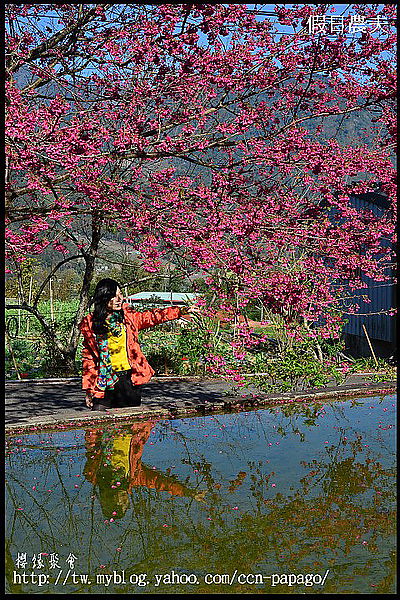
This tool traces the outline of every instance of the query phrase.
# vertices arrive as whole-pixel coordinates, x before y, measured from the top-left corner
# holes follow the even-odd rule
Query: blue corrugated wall
[[[370,338],[390,342],[394,342],[395,334],[394,325],[396,317],[385,314],[371,314],[367,316],[361,315],[345,315],[345,318],[349,321],[344,328],[345,333],[360,336],[365,336],[362,326],[364,324]],[[356,300],[360,307],[358,313],[375,313],[385,310],[389,310],[395,306],[394,287],[392,281],[378,282],[363,276],[362,280],[367,283],[367,287],[354,294],[366,295],[372,302],[366,303],[362,299]],[[382,213],[383,209],[371,202],[359,197],[355,196],[350,198],[355,207],[360,209],[367,208],[371,210],[378,216]]]

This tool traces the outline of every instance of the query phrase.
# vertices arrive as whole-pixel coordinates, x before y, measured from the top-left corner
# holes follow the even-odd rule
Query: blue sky
[[[263,12],[272,13],[269,15],[259,15],[258,19],[262,20],[269,19],[276,23],[277,36],[282,35],[292,36],[294,32],[293,28],[290,26],[279,24],[274,14],[275,10],[275,4],[255,4],[239,3],[244,5],[251,10],[258,10]],[[329,5],[331,8],[335,9],[335,12],[327,13],[333,16],[344,16],[349,14],[357,14],[354,10],[354,4],[341,3]],[[57,30],[57,18],[50,18],[48,12],[44,10],[40,24],[37,22],[37,26],[42,28],[49,24]],[[295,4],[283,4],[283,7],[292,8],[301,4],[306,4],[309,6],[321,6],[317,3],[313,4],[305,3],[297,3]],[[199,45],[208,45],[207,36],[200,32]],[[228,45],[231,37],[227,35],[224,40],[225,44]],[[360,33],[349,33],[349,35],[357,37],[361,35]],[[380,4],[376,6],[380,9],[385,5]],[[373,7],[374,5],[368,5]],[[336,34],[330,34],[331,36]]]
[[[347,16],[350,14],[357,14],[354,8],[355,4],[341,3],[343,4],[336,4],[328,5],[334,10],[327,12],[333,16]],[[275,12],[275,4],[247,4],[248,9],[257,10],[267,12]],[[293,34],[293,28],[288,26],[277,24],[278,28],[282,33]],[[306,3],[288,4],[284,3],[283,6],[287,8],[293,8],[303,4],[307,4],[310,6],[321,6],[317,3],[314,4]],[[273,16],[266,16],[260,15],[259,19],[263,19],[268,18],[275,22],[276,22],[276,18]],[[378,10],[382,9],[384,5],[382,4],[377,4]],[[373,6],[371,3],[371,9]]]

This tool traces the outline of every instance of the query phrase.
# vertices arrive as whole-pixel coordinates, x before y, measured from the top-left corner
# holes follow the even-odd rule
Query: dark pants
[[[114,387],[106,390],[104,398],[98,400],[100,404],[108,408],[118,408],[135,406],[139,406],[141,403],[142,389],[142,385],[133,385],[131,378],[131,370],[118,372],[117,373],[119,379]]]

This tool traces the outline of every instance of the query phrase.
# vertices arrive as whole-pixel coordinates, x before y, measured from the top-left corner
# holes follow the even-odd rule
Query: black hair
[[[93,332],[96,334],[100,334],[104,335],[107,334],[108,330],[105,320],[108,315],[107,305],[111,299],[115,297],[117,290],[120,286],[118,282],[109,278],[104,278],[97,283],[91,304],[94,304],[93,317]],[[122,322],[123,318],[123,314],[121,309],[120,314],[120,321]]]

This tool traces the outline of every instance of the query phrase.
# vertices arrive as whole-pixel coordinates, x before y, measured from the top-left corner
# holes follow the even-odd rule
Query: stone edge
[[[303,402],[335,400],[339,397],[359,397],[377,395],[386,395],[397,391],[396,382],[383,383],[379,388],[370,386],[342,389],[338,388],[330,391],[283,394],[265,397],[255,395],[225,400],[220,402],[207,402],[196,405],[182,407],[170,404],[160,408],[141,406],[139,410],[126,409],[130,412],[120,412],[116,414],[92,415],[66,418],[46,417],[35,417],[41,422],[5,425],[5,435],[14,434],[31,433],[38,430],[42,431],[49,430],[70,429],[83,426],[90,421],[91,425],[125,421],[140,420],[144,418],[180,418],[194,416],[201,416],[224,412],[232,412],[256,408],[268,408],[296,402]]]

